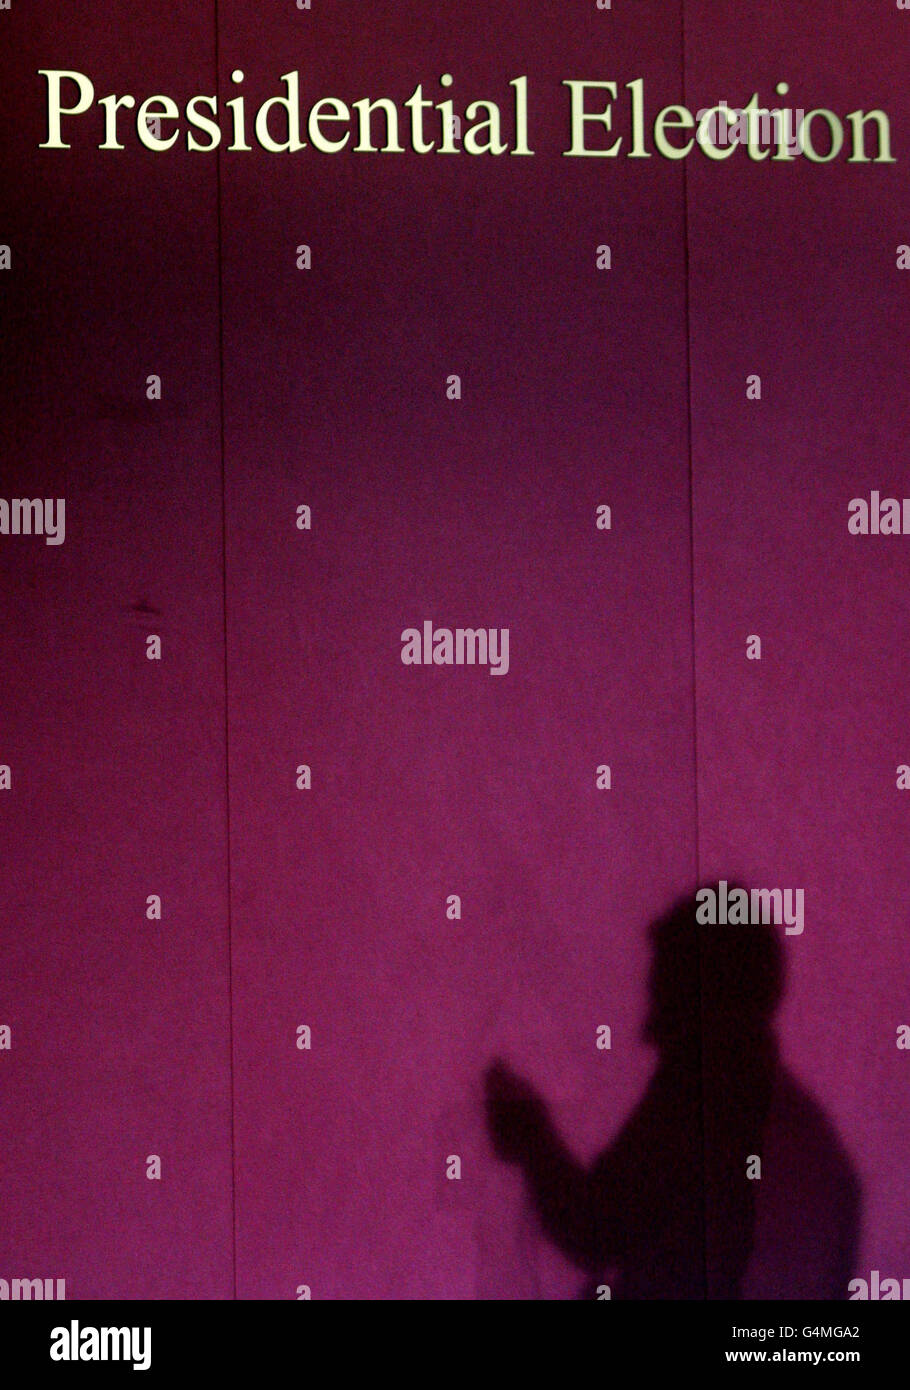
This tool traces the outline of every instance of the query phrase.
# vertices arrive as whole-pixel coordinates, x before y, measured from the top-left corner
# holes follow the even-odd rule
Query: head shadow
[[[599,1297],[597,1290],[611,1285],[613,1297],[632,1299],[846,1298],[858,1236],[861,1191],[853,1167],[827,1115],[781,1061],[774,1023],[787,983],[784,926],[770,922],[709,924],[698,921],[695,890],[678,900],[647,929],[651,950],[642,1038],[656,1050],[656,1064],[646,1087],[614,1139],[589,1166],[580,1163],[557,1132],[544,1101],[530,1085],[497,1061],[487,1072],[487,1122],[496,1154],[523,1169],[526,1191],[545,1235],[589,1276],[580,1297]]]
[[[679,898],[667,912],[653,922],[648,931],[651,953],[648,980],[648,1008],[642,1031],[643,1039],[654,1046],[664,1058],[691,1057],[692,1051],[713,1037],[772,1041],[774,1016],[785,991],[785,958],[779,927],[763,922],[741,926],[698,923],[695,894]]]

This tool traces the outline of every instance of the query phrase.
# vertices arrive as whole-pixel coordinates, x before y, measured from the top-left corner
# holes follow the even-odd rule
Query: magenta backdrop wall
[[[0,753],[13,782],[1,795],[0,1022],[12,1030],[2,1072],[0,1277],[66,1277],[69,1298],[363,1298],[573,1298],[583,1276],[543,1233],[515,1169],[497,1160],[485,1123],[483,1073],[499,1057],[541,1092],[565,1140],[587,1162],[618,1136],[653,1079],[656,1055],[641,1034],[649,1006],[650,926],[679,896],[716,879],[805,888],[805,932],[781,938],[786,978],[776,1028],[783,1061],[838,1137],[862,1198],[852,1274],[910,1275],[907,1073],[907,898],[910,798],[896,789],[896,767],[909,761],[907,538],[848,535],[850,498],[907,491],[906,292],[895,249],[910,238],[905,96],[909,16],[886,4],[736,8],[711,0],[595,4],[481,5],[217,5],[185,4],[96,2],[90,14],[14,0],[3,27],[0,239],[13,253],[1,283],[3,334],[2,495],[67,498],[66,543],[1,536],[3,713]],[[417,81],[506,102],[510,76],[530,75],[534,159],[245,153],[98,151],[100,114],[67,152],[37,149],[46,134],[40,67],[90,72],[98,93],[230,91],[233,67],[260,101],[296,68],[309,96],[409,95]],[[773,163],[564,158],[568,78],[645,82],[651,105],[737,103],[786,79],[794,106],[889,110],[896,165]],[[510,629],[510,672],[402,665],[401,632],[424,623]],[[793,1231],[811,1205],[796,1162],[752,1252],[742,1296],[793,1294]],[[711,1146],[726,1104],[709,1067],[702,1105],[706,1174],[697,1298],[720,1288]],[[612,248],[610,273],[594,268],[600,244]],[[762,376],[762,400],[746,399],[749,374]],[[742,1046],[733,1018],[723,1046]],[[657,1157],[672,1171],[672,1136]]]

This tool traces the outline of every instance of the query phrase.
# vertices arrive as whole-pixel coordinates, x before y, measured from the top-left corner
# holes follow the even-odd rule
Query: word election
[[[489,665],[491,675],[505,675],[509,669],[509,629],[434,628],[432,621],[424,620],[422,632],[415,628],[405,629],[401,635],[402,648],[401,659],[404,665]]]
[[[44,535],[46,545],[61,545],[65,539],[65,499],[23,499],[15,498],[8,501],[0,497],[0,535]]]
[[[892,163],[890,119],[883,110],[850,112],[844,119],[824,107],[802,112],[797,133],[777,119],[775,141],[769,139],[769,121],[781,113],[760,104],[758,92],[738,111],[722,102],[693,114],[687,107],[673,104],[654,112],[647,103],[643,78],[624,83],[623,99],[616,81],[567,79],[570,144],[562,153],[570,157],[650,159],[655,153],[669,160],[682,160],[696,148],[713,161],[725,160],[741,147],[753,161],[793,162],[796,153],[822,165],[837,159],[846,146],[850,163]],[[225,102],[230,130],[229,151],[251,152],[251,139],[271,153],[296,153],[310,146],[321,153],[405,153],[405,139],[414,153],[531,156],[528,76],[509,79],[510,93],[502,104],[485,98],[458,104],[450,96],[434,102],[420,82],[406,100],[364,97],[349,103],[335,96],[322,97],[302,108],[299,71],[288,71],[279,78],[285,89],[248,111],[242,92]],[[153,153],[171,150],[183,136],[188,151],[207,153],[220,147],[224,134],[218,94],[195,94],[180,103],[169,95],[153,94],[140,101],[130,93],[97,97],[92,79],[82,72],[64,69],[38,69],[47,84],[47,138],[38,148],[68,150],[76,121],[96,109],[90,128],[101,150],[124,150],[127,132]],[[238,90],[246,79],[242,69],[234,68],[229,79]],[[438,77],[439,88],[452,89],[455,78],[447,72]],[[614,133],[614,103],[625,133]],[[774,88],[779,97],[790,91],[785,81]]]
[[[786,924],[786,935],[802,934],[804,927],[804,889],[747,889],[738,887],[728,890],[727,881],[721,880],[716,888],[700,888],[696,894],[696,922],[701,925]]]

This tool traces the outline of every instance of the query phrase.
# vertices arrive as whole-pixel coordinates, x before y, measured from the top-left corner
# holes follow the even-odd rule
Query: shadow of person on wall
[[[695,896],[680,901],[651,927],[652,956],[645,1038],[657,1049],[657,1067],[642,1098],[612,1144],[588,1167],[578,1162],[553,1127],[544,1101],[528,1083],[497,1061],[485,1073],[486,1118],[494,1150],[502,1160],[521,1166],[527,1191],[545,1235],[589,1277],[580,1296],[637,1299],[847,1298],[858,1232],[860,1187],[849,1160],[827,1116],[781,1063],[771,1022],[784,985],[783,926],[697,925]]]

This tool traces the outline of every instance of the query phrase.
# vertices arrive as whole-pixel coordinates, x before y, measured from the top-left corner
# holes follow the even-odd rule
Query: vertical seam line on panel
[[[685,285],[688,499],[690,578],[690,629],[691,645],[694,848],[696,887],[700,884],[700,817],[699,792],[696,621],[694,482],[692,407],[691,303],[689,237],[688,161],[683,159],[683,228]],[[702,1152],[702,1213],[704,1298],[708,1300],[708,1233],[707,1210],[708,1172],[705,1112],[705,1068],[703,967],[700,937],[696,929],[697,972],[699,996],[698,1005],[700,1025],[699,1036],[700,1107]],[[685,0],[680,0],[682,102],[687,105]]]
[[[216,158],[218,296],[218,361],[221,486],[222,580],[223,670],[224,704],[225,792],[228,966],[230,1143],[231,1157],[231,1258],[233,1299],[237,1300],[237,1247],[234,1046],[233,954],[229,714],[228,681],[229,677],[228,640],[225,412],[224,395],[224,346],[221,146],[219,142]],[[214,42],[215,86],[220,110],[220,45],[218,0],[214,0]]]

